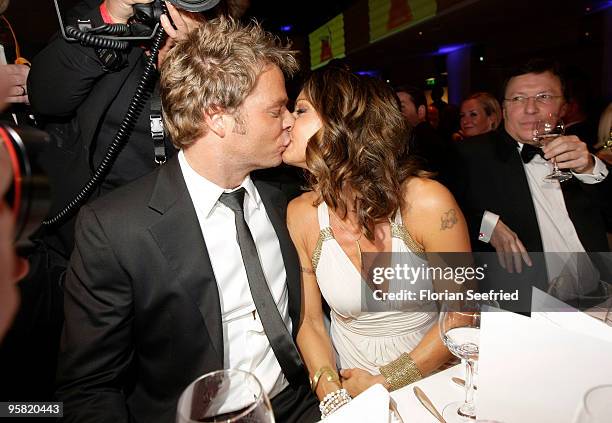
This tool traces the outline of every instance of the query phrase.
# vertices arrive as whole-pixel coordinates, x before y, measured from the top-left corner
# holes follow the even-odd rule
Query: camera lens
[[[28,243],[28,238],[38,227],[48,212],[50,203],[48,178],[39,164],[39,155],[46,150],[49,140],[48,134],[33,128],[21,127],[13,127],[1,122],[0,127],[0,143],[4,145],[12,171],[12,181],[6,195],[5,199],[8,205],[12,210],[15,219],[16,237],[15,243],[18,248],[26,247]]]
[[[210,9],[214,7],[218,4],[220,0],[170,0],[171,4],[172,3],[181,9],[191,12],[202,12]]]

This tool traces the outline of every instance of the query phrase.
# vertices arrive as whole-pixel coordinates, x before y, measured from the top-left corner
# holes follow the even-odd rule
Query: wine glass
[[[574,423],[607,423],[612,421],[612,401],[609,400],[612,398],[612,385],[599,385],[588,390],[584,395],[580,403],[574,418]]]
[[[442,304],[439,320],[440,337],[451,353],[460,358],[465,364],[466,373],[465,378],[465,400],[451,403],[446,406],[443,411],[443,416],[449,423],[469,421],[476,418],[476,412],[473,399],[474,395],[474,372],[479,356],[479,340],[482,309],[488,307],[499,308],[499,304],[495,301],[485,300],[467,300],[459,302],[451,303],[446,302]]]
[[[540,120],[535,123],[533,131],[533,140],[536,146],[541,147],[558,137],[564,135],[565,131],[565,127],[562,120],[553,115],[549,115],[546,119]],[[544,177],[544,182],[563,182],[572,178],[572,173],[570,172],[560,170],[555,159],[551,158],[553,168],[552,172]]]
[[[235,423],[271,423],[275,422],[270,402],[259,381],[253,374],[245,371],[232,369],[217,371],[203,375],[190,384],[182,393],[178,402],[176,423],[214,422]]]

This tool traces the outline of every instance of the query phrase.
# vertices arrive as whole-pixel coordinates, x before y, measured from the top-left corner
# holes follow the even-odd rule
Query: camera
[[[48,178],[39,163],[39,157],[47,148],[49,141],[48,133],[32,128],[23,126],[14,127],[6,123],[0,122],[0,154],[5,155],[3,162],[9,162],[12,177],[8,190],[4,199],[11,210],[15,221],[15,239],[14,243],[18,251],[30,246],[29,236],[38,229],[43,219],[47,215],[50,205],[50,194]]]
[[[55,7],[63,38],[69,41],[79,41],[86,44],[92,45],[95,40],[106,40],[106,43],[96,44],[100,47],[122,50],[126,49],[129,41],[139,41],[152,40],[159,26],[159,18],[164,12],[163,0],[154,0],[148,3],[134,5],[135,15],[129,25],[107,25],[97,28],[93,28],[85,22],[77,21],[77,26],[71,25],[66,25],[58,0],[54,0]],[[212,9],[219,4],[221,0],[166,0],[178,8],[190,12],[204,12]]]

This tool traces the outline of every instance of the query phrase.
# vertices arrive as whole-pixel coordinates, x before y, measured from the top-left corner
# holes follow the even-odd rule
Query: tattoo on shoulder
[[[440,230],[451,229],[458,221],[457,214],[455,209],[450,209],[449,211],[442,214],[441,219],[441,226]]]
[[[315,274],[315,273],[312,269],[301,266],[300,267],[301,272],[309,274]]]

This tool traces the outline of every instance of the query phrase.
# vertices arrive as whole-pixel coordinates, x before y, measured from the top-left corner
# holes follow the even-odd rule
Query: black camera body
[[[95,44],[97,47],[124,50],[129,47],[127,42],[152,40],[159,26],[159,18],[164,12],[163,0],[155,0],[150,3],[134,4],[134,16],[131,20],[129,25],[106,25],[104,29],[87,27],[80,22],[76,27],[66,24],[62,16],[62,12],[57,0],[54,0],[57,15],[60,26],[60,30],[64,39],[94,45],[91,41],[100,40],[107,40],[105,45],[99,43]],[[166,0],[178,8],[191,12],[206,12],[219,4],[221,0]]]

